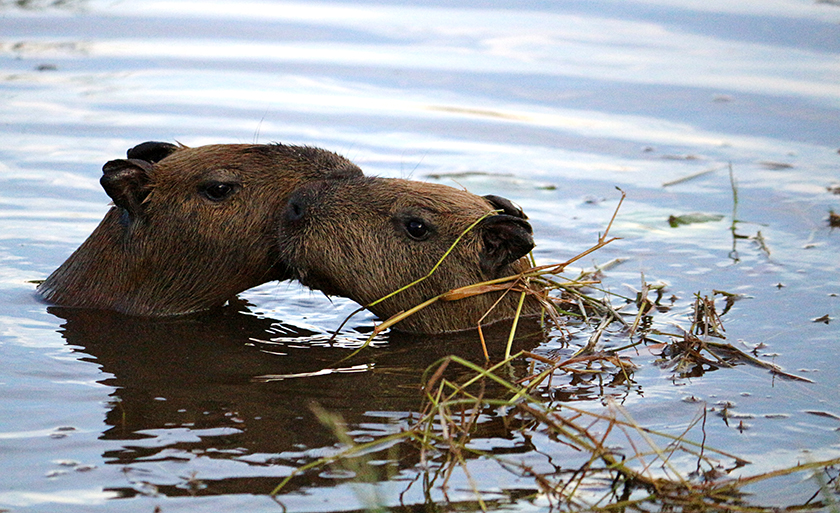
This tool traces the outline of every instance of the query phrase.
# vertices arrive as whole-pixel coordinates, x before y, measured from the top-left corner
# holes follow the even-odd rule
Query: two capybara
[[[191,148],[150,141],[129,149],[126,159],[110,161],[103,168],[102,185],[114,204],[88,239],[37,289],[46,300],[58,305],[115,310],[125,314],[143,316],[163,316],[190,313],[222,305],[238,293],[268,281],[286,279],[293,275],[280,262],[276,231],[290,193],[306,181],[362,176],[361,170],[348,160],[326,150],[277,144],[259,145],[213,145]]]
[[[102,185],[115,204],[81,247],[37,289],[49,301],[63,306],[109,309],[136,316],[163,316],[190,313],[219,306],[240,292],[268,281],[294,278],[326,294],[349,297],[384,319],[451,289],[517,273],[529,267],[525,255],[534,247],[532,232],[524,214],[505,199],[493,196],[481,197],[452,187],[406,180],[365,177],[357,166],[334,153],[314,148],[279,145],[215,145],[190,148],[152,141],[132,148],[125,159],[108,162],[103,168]],[[496,292],[453,301],[438,302],[404,319],[394,327],[407,332],[441,333],[468,329],[513,317],[520,294]],[[459,237],[463,237],[431,276],[401,293],[373,305],[375,301],[428,274]],[[540,303],[529,296],[523,314],[538,313]]]

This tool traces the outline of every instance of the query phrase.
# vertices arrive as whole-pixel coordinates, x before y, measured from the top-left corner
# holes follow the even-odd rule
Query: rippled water
[[[702,407],[685,397],[706,401],[710,411],[706,432],[709,444],[753,462],[733,475],[747,475],[840,455],[840,335],[840,233],[828,226],[829,211],[840,211],[840,197],[828,188],[840,185],[840,11],[834,1],[785,0],[741,2],[674,0],[531,2],[515,7],[495,2],[356,3],[72,1],[0,3],[0,348],[0,509],[41,511],[266,510],[281,509],[266,495],[295,467],[336,451],[339,443],[311,414],[311,402],[342,415],[357,442],[397,432],[417,418],[422,372],[438,358],[454,351],[480,359],[474,339],[427,340],[387,334],[351,365],[335,366],[370,330],[371,316],[356,317],[348,335],[329,343],[329,334],[356,305],[326,298],[287,283],[271,283],[245,293],[246,314],[232,307],[216,318],[193,318],[164,323],[129,321],[99,313],[50,310],[35,297],[32,280],[43,279],[83,241],[109,207],[98,182],[102,164],[144,140],[179,141],[190,146],[221,142],[281,142],[325,147],[353,159],[369,174],[429,180],[508,197],[524,207],[535,229],[538,263],[560,262],[591,246],[611,217],[621,187],[628,194],[612,233],[623,238],[584,260],[583,266],[626,258],[604,276],[607,289],[631,295],[644,277],[678,298],[665,320],[685,322],[692,294],[718,290],[747,295],[723,317],[728,341],[783,367],[814,382],[776,379],[764,369],[745,365],[681,379],[642,354],[630,386],[573,380],[555,384],[555,399],[598,408],[604,397],[615,397],[646,428],[681,431]],[[280,500],[292,511],[360,510],[374,500],[389,506],[458,503],[477,508],[468,478],[455,473],[446,495],[422,482],[423,468],[416,451],[399,445],[395,453],[380,450],[368,464],[379,473],[374,485],[358,484],[349,470],[334,467],[306,472],[287,486]],[[532,510],[546,506],[541,498],[524,499],[536,485],[478,457],[469,467],[491,509]],[[527,441],[488,411],[485,432],[474,443],[541,468],[574,456],[538,437]],[[815,482],[796,478],[751,490],[760,505],[802,504],[819,488]],[[669,217],[696,213],[720,220],[670,227]],[[558,354],[575,350],[553,337],[531,349]],[[739,422],[715,414],[724,403]],[[738,189],[735,206],[729,167]]]

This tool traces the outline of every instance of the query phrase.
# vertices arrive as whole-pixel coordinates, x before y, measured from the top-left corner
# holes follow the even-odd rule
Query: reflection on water
[[[324,335],[256,316],[231,305],[205,315],[157,321],[135,319],[108,312],[54,308],[49,310],[65,320],[60,333],[83,360],[96,363],[107,377],[101,383],[113,388],[101,439],[120,441],[121,448],[103,453],[105,463],[125,466],[139,477],[151,466],[178,467],[187,452],[190,458],[217,459],[255,468],[246,472],[252,479],[203,477],[201,494],[268,493],[279,483],[277,478],[306,462],[327,455],[335,442],[333,433],[321,426],[312,411],[313,404],[342,416],[358,440],[389,434],[404,429],[420,406],[422,375],[434,362],[453,353],[473,361],[483,361],[483,352],[473,333],[435,338],[419,338],[397,333],[387,336],[387,345],[352,356],[353,349],[323,342]],[[490,352],[497,359],[506,344],[508,327],[498,326],[486,332]],[[519,339],[514,350],[532,349],[545,339],[538,325],[525,325],[519,331],[532,334]],[[399,457],[399,468],[410,468],[418,463],[417,454],[404,454]],[[336,483],[318,479],[319,470],[300,484],[309,487]],[[158,485],[158,493],[181,495],[188,491]],[[132,488],[118,490],[122,496],[132,496],[141,492]],[[151,479],[135,479],[149,487]],[[311,344],[312,338],[322,338],[322,343]]]
[[[604,288],[632,299],[645,281],[665,285],[661,326],[686,322],[694,294],[721,290],[741,298],[723,318],[728,343],[814,382],[792,382],[747,364],[708,372],[709,365],[681,374],[657,359],[656,347],[623,352],[639,366],[629,377],[582,372],[559,376],[539,392],[545,400],[599,410],[612,397],[646,427],[680,434],[705,402],[707,443],[753,462],[741,471],[754,474],[837,453],[837,373],[840,302],[837,231],[828,224],[840,198],[829,189],[840,182],[837,129],[840,118],[840,9],[832,1],[604,0],[510,4],[389,1],[372,3],[0,0],[0,344],[6,364],[0,368],[0,507],[38,511],[113,510],[115,496],[126,511],[191,509],[266,510],[279,507],[263,495],[298,466],[341,449],[336,439],[312,414],[312,402],[343,416],[350,435],[360,442],[398,432],[416,420],[425,369],[453,351],[482,363],[475,337],[413,340],[391,332],[345,362],[370,331],[369,314],[335,341],[328,335],[356,305],[315,295],[288,283],[264,285],[241,295],[249,303],[194,317],[149,323],[102,313],[50,309],[35,297],[31,281],[45,278],[86,238],[109,206],[98,182],[102,165],[143,140],[179,141],[185,144],[276,141],[327,147],[357,162],[368,174],[424,179],[508,197],[523,207],[535,228],[537,263],[562,262],[592,245],[611,217],[619,185],[629,195],[611,232],[623,238],[578,263],[587,268],[619,257],[623,263],[605,270]],[[480,484],[491,509],[542,507],[535,484],[476,457],[469,461],[470,476],[454,473],[445,497],[438,481],[423,482],[431,465],[406,443],[370,456],[381,503],[409,505],[454,502],[477,509],[470,479]],[[547,435],[513,429],[503,411],[483,410],[474,443],[549,473],[574,460]],[[350,469],[336,466],[306,472],[292,481],[283,502],[292,511],[347,510],[368,504]],[[592,332],[571,322],[567,334],[538,332],[519,343],[541,355],[566,357],[587,343]],[[756,502],[781,506],[804,502],[814,489],[793,479],[757,489]],[[627,334],[615,326],[598,341],[606,350],[626,344]],[[529,375],[524,365],[512,369],[511,379]],[[488,340],[501,345],[506,334],[502,329]]]

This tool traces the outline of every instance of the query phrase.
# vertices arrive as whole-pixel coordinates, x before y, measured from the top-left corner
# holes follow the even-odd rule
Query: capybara
[[[533,247],[532,229],[525,215],[509,201],[495,196],[482,197],[444,185],[397,179],[360,177],[346,180],[311,182],[303,185],[290,198],[280,226],[279,242],[282,260],[301,283],[330,295],[344,296],[358,302],[383,319],[406,310],[451,289],[518,273],[529,267],[526,256]],[[494,292],[455,301],[439,301],[397,323],[395,329],[417,333],[443,333],[475,328],[483,314],[490,312],[481,323],[487,324],[514,317],[519,298],[519,293],[508,292],[497,305],[501,292]],[[427,274],[469,226],[489,213],[480,223],[467,233],[431,276],[418,284],[382,302],[372,303]],[[532,315],[540,311],[540,302],[528,295],[523,315]]]
[[[343,157],[321,149],[277,144],[235,144],[211,145],[192,148],[160,142],[146,142],[127,151],[127,159],[106,162],[100,182],[114,204],[88,239],[37,288],[46,300],[61,306],[108,309],[135,316],[165,316],[189,313],[220,306],[240,292],[268,281],[290,278],[289,270],[280,262],[276,231],[291,191],[306,181],[362,176],[361,169]]]

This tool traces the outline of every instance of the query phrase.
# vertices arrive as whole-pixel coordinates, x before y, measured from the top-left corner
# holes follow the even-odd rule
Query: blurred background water
[[[840,455],[840,379],[833,371],[840,359],[839,236],[827,220],[840,204],[840,77],[840,6],[832,0],[721,1],[637,0],[500,3],[495,1],[344,3],[54,0],[0,2],[0,391],[0,509],[42,511],[262,510],[280,509],[266,494],[295,467],[336,450],[337,442],[311,415],[310,400],[343,414],[358,440],[401,430],[417,412],[421,372],[450,348],[391,335],[379,339],[366,364],[305,379],[260,382],[255,376],[313,372],[334,362],[365,337],[325,342],[355,304],[327,299],[288,283],[268,284],[241,295],[251,314],[229,313],[217,320],[160,326],[53,310],[36,298],[32,281],[45,278],[86,238],[109,207],[98,182],[102,164],[144,140],[178,141],[189,146],[230,142],[280,142],[325,147],[355,160],[368,174],[428,180],[508,197],[523,207],[534,225],[537,263],[561,262],[592,245],[611,217],[621,187],[628,194],[612,233],[622,238],[581,263],[586,267],[620,257],[626,262],[606,272],[605,287],[625,295],[640,287],[640,274],[678,298],[672,319],[685,321],[692,294],[723,290],[748,296],[723,317],[728,340],[814,382],[781,381],[762,369],[742,365],[685,379],[639,355],[632,386],[606,388],[595,383],[558,384],[558,394],[597,409],[605,396],[615,396],[646,427],[677,430],[698,414],[695,399],[739,413],[741,424],[712,416],[707,427],[710,444],[751,461],[744,475]],[[421,472],[416,455],[375,461],[386,476],[366,488],[336,469],[305,473],[281,499],[291,511],[362,510],[372,488],[385,506],[475,501],[465,476],[457,476],[447,498],[414,484]],[[531,510],[545,506],[538,500],[517,499],[535,485],[478,458],[470,468],[496,509]],[[818,487],[793,479],[757,490],[758,503],[781,506],[803,503]],[[489,450],[512,451],[538,466],[557,447],[527,445],[518,434],[490,434],[483,440]],[[696,213],[718,220],[671,227],[669,217]],[[565,350],[552,338],[535,349],[547,352]],[[360,332],[372,325],[370,315],[354,318]]]

